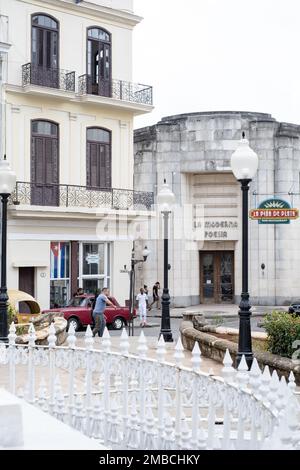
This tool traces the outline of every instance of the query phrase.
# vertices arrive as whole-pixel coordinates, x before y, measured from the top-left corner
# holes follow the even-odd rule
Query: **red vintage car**
[[[92,308],[95,296],[91,294],[83,294],[72,298],[68,304],[64,307],[55,308],[43,311],[43,313],[52,312],[63,312],[65,318],[68,322],[68,329],[72,323],[76,332],[82,327],[89,325],[93,325]],[[105,314],[107,326],[117,330],[119,330],[130,321],[129,307],[121,307],[114,297],[108,297],[111,302],[118,308],[115,309],[107,304],[104,315]],[[136,316],[136,312],[134,309],[134,317]]]

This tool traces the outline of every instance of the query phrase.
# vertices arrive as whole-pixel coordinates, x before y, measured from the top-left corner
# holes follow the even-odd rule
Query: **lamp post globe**
[[[239,339],[237,359],[237,366],[244,355],[247,363],[250,370],[252,364],[253,358],[251,332],[251,311],[250,298],[248,290],[248,204],[248,200],[249,186],[258,169],[259,160],[257,154],[249,147],[249,142],[246,138],[243,132],[243,137],[239,142],[237,148],[231,158],[231,168],[234,175],[241,185],[242,195],[242,287],[241,300],[239,306]]]
[[[157,195],[157,203],[159,211],[163,213],[166,212],[171,212],[176,200],[175,196],[168,184],[167,185],[166,180],[164,180],[164,183],[161,188],[158,194]]]
[[[4,157],[0,162],[0,191],[2,210],[2,215],[1,252],[1,274],[0,297],[0,341],[7,341],[8,331],[8,323],[7,304],[8,300],[7,289],[7,212],[8,198],[14,189],[16,181],[16,176],[10,167],[5,155]]]
[[[6,160],[6,156],[4,156],[4,157],[0,162],[0,194],[6,194],[10,195],[13,191],[16,183],[16,175],[11,168],[8,161]]]
[[[168,282],[168,273],[169,269],[168,254],[168,240],[169,236],[168,231],[168,226],[169,216],[172,211],[176,199],[174,194],[169,186],[164,179],[164,183],[157,196],[157,203],[159,211],[163,214],[164,228],[164,236],[163,234],[164,242],[164,281],[162,299],[161,303],[162,307],[161,328],[160,332],[160,336],[162,335],[166,343],[167,342],[172,342],[173,340],[171,328],[170,323],[170,298]]]
[[[142,255],[145,262],[150,254],[150,251],[147,247],[146,245],[142,252]]]
[[[244,136],[239,142],[237,148],[231,157],[231,167],[235,177],[239,181],[245,179],[252,180],[256,173],[258,168],[258,162],[259,164],[258,155],[249,147],[249,142]]]

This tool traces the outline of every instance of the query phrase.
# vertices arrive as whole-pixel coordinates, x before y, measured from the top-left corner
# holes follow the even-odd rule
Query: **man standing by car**
[[[95,324],[95,326],[93,330],[93,336],[95,337],[98,332],[98,337],[102,337],[106,323],[105,315],[104,314],[106,306],[107,305],[109,305],[115,309],[117,308],[107,297],[108,293],[108,289],[107,288],[103,288],[100,295],[97,297],[95,305],[93,312],[93,317]]]

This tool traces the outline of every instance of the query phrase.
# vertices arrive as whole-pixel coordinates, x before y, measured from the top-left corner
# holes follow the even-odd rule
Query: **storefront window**
[[[80,258],[79,262],[81,266],[81,272],[79,278],[79,285],[83,288],[85,293],[94,293],[101,290],[104,287],[110,287],[110,260],[109,243],[82,243],[80,250]]]
[[[69,297],[70,279],[70,247],[69,243],[65,242],[51,242],[50,249],[50,308],[54,308],[62,306],[66,304]]]
[[[83,275],[95,275],[104,274],[104,244],[83,244]]]

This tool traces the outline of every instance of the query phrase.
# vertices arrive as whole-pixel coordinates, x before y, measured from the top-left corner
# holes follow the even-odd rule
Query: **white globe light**
[[[142,250],[142,255],[144,258],[145,259],[149,256],[150,252],[150,251],[147,247],[146,245],[143,251]]]
[[[258,155],[249,147],[249,142],[245,137],[238,142],[237,150],[232,154],[231,161],[231,167],[234,174],[237,180],[247,179],[252,180],[256,173],[258,168],[258,162],[259,164]]]
[[[13,191],[15,187],[16,181],[16,175],[10,167],[9,162],[8,162],[5,157],[4,159],[0,160],[0,194],[11,194]]]
[[[164,180],[164,183],[162,187],[157,196],[157,203],[160,211],[163,212],[169,212],[173,209],[172,208],[175,203],[176,199],[174,194],[167,183],[166,184],[166,180]]]

